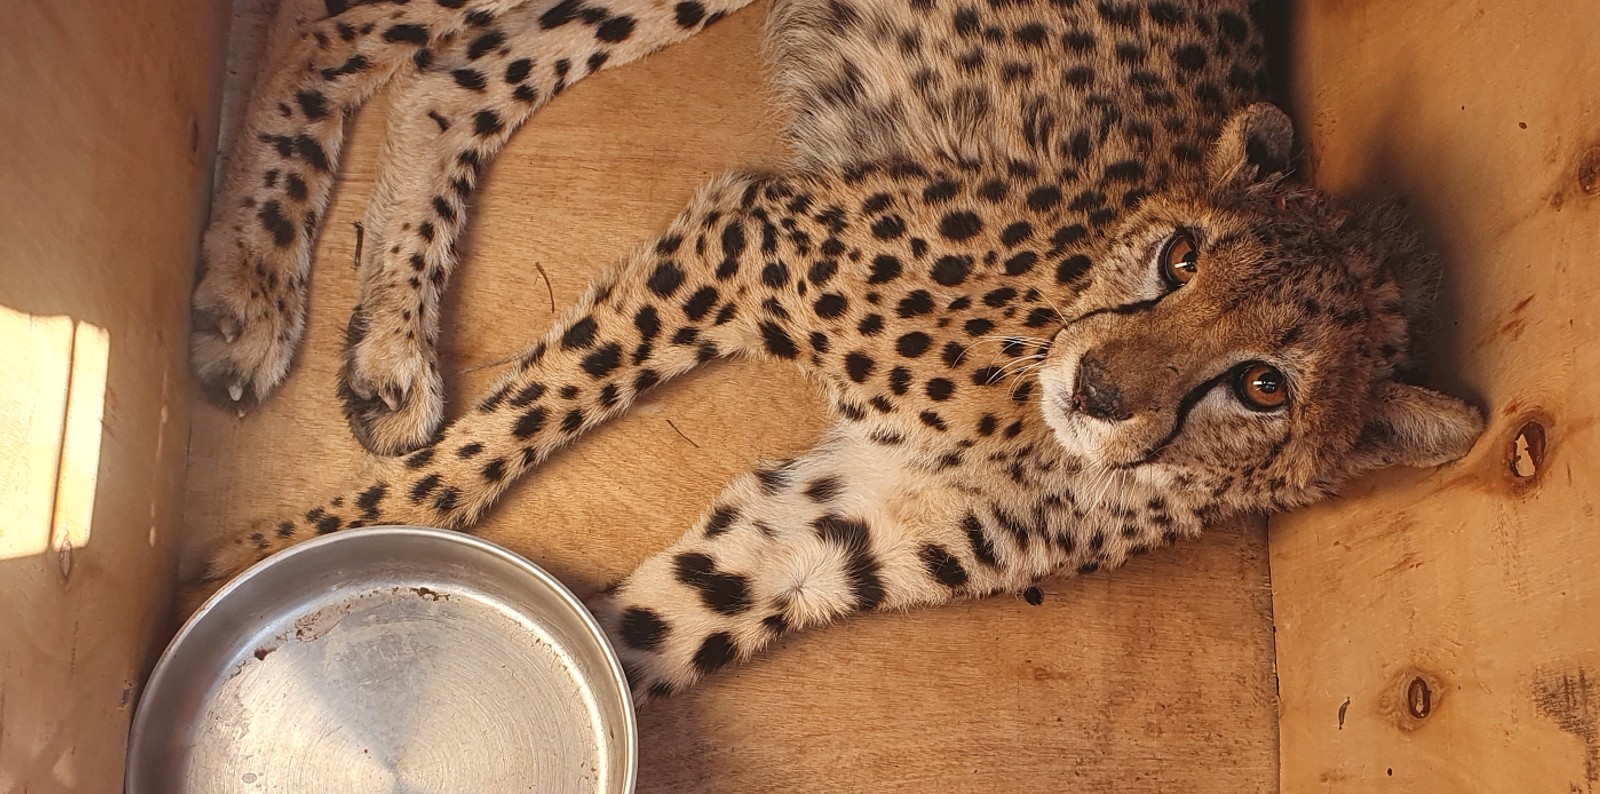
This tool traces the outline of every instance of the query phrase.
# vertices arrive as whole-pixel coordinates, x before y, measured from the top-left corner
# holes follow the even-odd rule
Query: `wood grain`
[[[189,414],[186,355],[187,299],[206,204],[227,19],[226,9],[206,0],[129,4],[56,0],[6,4],[0,30],[0,317],[0,535],[0,792],[121,792],[124,739],[139,683],[168,636],[168,602],[174,574]]]
[[[1264,530],[1254,526],[1224,528],[1200,542],[1146,558],[1115,574],[1049,584],[1043,606],[1002,598],[905,616],[874,616],[802,637],[683,696],[650,707],[642,714],[642,792],[880,792],[889,791],[1260,792],[1274,787],[1277,758]],[[520,131],[477,193],[463,267],[452,288],[443,356],[454,411],[498,374],[494,364],[532,341],[598,270],[659,231],[703,180],[729,168],[779,163],[778,122],[764,94],[758,44],[765,8],[750,8],[688,43],[577,85]],[[803,379],[782,366],[727,363],[662,389],[651,401],[553,460],[516,489],[484,526],[483,535],[526,555],[586,594],[674,539],[728,481],[761,458],[802,451],[822,430],[822,402]],[[343,423],[332,392],[342,329],[353,299],[354,222],[360,218],[383,127],[381,105],[362,113],[355,124],[342,182],[317,247],[311,328],[294,372],[281,393],[246,420],[197,404],[188,493],[188,566],[220,534],[270,522],[349,482],[365,459]]]
[[[1377,477],[1334,504],[1273,520],[1271,552],[1282,699],[1282,789],[1294,792],[1595,792],[1600,786],[1600,522],[1596,516],[1600,350],[1595,344],[1600,288],[1590,266],[1600,242],[1600,63],[1594,56],[1600,22],[1589,3],[1554,0],[1508,3],[1476,1],[1444,3],[1305,2],[1298,11],[1298,96],[1318,181],[1331,187],[1405,194],[1447,260],[1434,381],[1475,397],[1491,416],[1489,431],[1468,460],[1436,472]],[[1547,436],[1544,453],[1513,462],[1516,435],[1532,422]]]

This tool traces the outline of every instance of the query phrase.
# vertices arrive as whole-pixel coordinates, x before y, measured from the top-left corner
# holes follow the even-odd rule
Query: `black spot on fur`
[[[771,469],[758,469],[755,473],[764,494],[771,496],[779,493],[789,485],[789,472],[787,466],[779,466]]]
[[[737,508],[719,505],[713,509],[705,527],[705,535],[709,538],[718,536],[726,532],[741,514]]]
[[[896,343],[897,352],[902,356],[909,358],[915,358],[924,354],[931,345],[931,338],[923,332],[917,331],[908,333],[900,337]]]
[[[1025,274],[1032,270],[1036,264],[1038,259],[1037,255],[1031,251],[1023,251],[1005,260],[1004,269],[1007,275],[1016,276]]]
[[[506,68],[504,75],[505,82],[509,84],[516,84],[521,82],[527,78],[531,72],[532,62],[528,59],[524,58],[512,61]]]
[[[890,372],[889,379],[890,387],[893,393],[897,395],[903,395],[907,393],[912,379],[912,374],[908,368],[901,366],[897,366]]]
[[[328,534],[340,528],[342,522],[339,517],[327,513],[321,508],[315,508],[307,513],[305,517],[308,522],[312,524],[319,534]]]
[[[685,314],[690,320],[697,321],[701,320],[715,305],[720,296],[718,290],[710,286],[706,286],[692,294],[683,306]]]
[[[519,408],[523,407],[541,398],[546,393],[546,386],[541,383],[531,383],[518,390],[516,394],[510,399],[510,406]]]
[[[493,110],[485,109],[477,112],[474,116],[474,130],[478,136],[490,136],[502,130],[504,125],[500,116]]]
[[[813,521],[813,527],[819,538],[842,547],[848,554],[845,572],[850,579],[856,598],[856,609],[865,611],[874,608],[884,599],[885,591],[880,575],[880,566],[870,552],[870,530],[865,522],[829,514]]]
[[[983,226],[981,221],[975,213],[968,211],[960,211],[947,214],[941,219],[940,232],[944,237],[953,241],[962,241],[972,238],[982,231]]]
[[[438,513],[447,514],[451,512],[456,508],[460,493],[459,489],[451,487],[440,491],[435,498],[434,504],[434,508]]]
[[[695,25],[705,18],[705,7],[696,0],[687,0],[677,3],[674,9],[676,22],[681,27],[687,28]]]
[[[592,316],[585,316],[570,327],[562,336],[561,345],[563,349],[571,350],[576,349],[586,349],[594,344],[598,325]]]
[[[425,476],[417,481],[411,489],[409,495],[412,503],[419,504],[442,483],[442,475],[435,473]]]
[[[370,520],[375,518],[379,515],[378,507],[387,493],[387,485],[383,483],[377,483],[360,493],[356,500],[356,507],[361,510],[364,518]]]
[[[920,549],[919,556],[929,575],[942,584],[953,589],[965,585],[968,580],[968,574],[958,559],[945,547],[933,544],[927,544]]]
[[[764,266],[762,273],[762,281],[767,287],[780,288],[788,283],[790,275],[786,266],[780,262],[770,262]]]
[[[779,326],[772,322],[768,321],[761,324],[761,331],[766,349],[774,356],[785,359],[795,359],[798,355],[798,350],[792,338]]]
[[[880,284],[892,281],[900,276],[902,272],[902,265],[898,258],[891,255],[883,254],[874,258],[868,280],[868,284]]]
[[[849,304],[844,296],[837,293],[825,293],[816,300],[813,307],[816,313],[820,317],[829,319],[838,317],[843,314]]]
[[[872,232],[879,240],[890,240],[897,239],[905,234],[906,226],[902,218],[896,215],[888,215],[877,220],[872,226]]]
[[[632,607],[623,612],[620,622],[620,634],[627,645],[639,651],[652,652],[658,650],[664,638],[669,633],[670,627],[654,610],[638,607]]]
[[[875,362],[863,352],[855,351],[846,355],[845,364],[847,373],[852,380],[858,383],[864,382],[871,374],[875,367]]]
[[[371,64],[363,55],[354,55],[347,59],[344,64],[336,68],[326,68],[321,70],[321,74],[324,80],[332,81],[344,76],[361,72],[369,68]]]
[[[843,483],[838,477],[828,476],[813,481],[804,489],[804,494],[813,501],[821,503],[830,502],[843,492]]]
[[[741,614],[752,606],[749,590],[749,581],[747,577],[716,570],[715,562],[710,556],[696,552],[683,552],[674,557],[674,574],[678,581],[698,592],[705,606],[720,614],[731,616]]]
[[[980,564],[993,568],[998,567],[998,562],[993,545],[983,527],[981,522],[974,513],[969,512],[962,521],[962,526],[965,531],[974,556]]]
[[[296,100],[307,119],[313,121],[322,119],[328,114],[327,100],[321,92],[313,90],[303,90],[296,93]]]
[[[1007,247],[1014,247],[1031,237],[1033,230],[1028,223],[1019,221],[1011,224],[1004,229],[1001,236],[1001,240]]]
[[[944,286],[951,287],[964,283],[971,269],[971,259],[967,257],[951,255],[947,255],[939,258],[934,265],[931,272],[934,281]]]
[[[390,27],[384,32],[383,39],[389,43],[408,43],[416,45],[422,45],[427,43],[429,39],[428,31],[423,26],[412,24],[398,24]]]
[[[660,332],[660,324],[658,314],[654,306],[646,305],[635,314],[634,323],[643,340],[647,342],[655,338]]]
[[[671,261],[665,261],[658,264],[647,281],[647,285],[651,291],[663,297],[669,297],[680,288],[686,277],[684,271]]]
[[[1055,208],[1062,201],[1062,195],[1060,190],[1054,186],[1047,185],[1035,189],[1029,193],[1026,199],[1027,205],[1030,209],[1039,212],[1045,212]]]
[[[564,417],[562,423],[562,431],[569,434],[575,433],[580,430],[584,421],[585,417],[581,409],[571,409]]]
[[[923,201],[932,204],[946,203],[958,193],[960,186],[951,180],[943,180],[927,186],[923,192]]]
[[[273,237],[274,243],[280,247],[288,247],[294,240],[296,232],[294,225],[282,214],[281,206],[276,200],[266,202],[258,211],[257,215],[263,226]]]
[[[902,318],[907,318],[929,314],[934,310],[934,306],[931,295],[926,290],[917,290],[905,296],[899,303],[897,307],[897,314]]]
[[[1067,258],[1057,266],[1056,279],[1058,283],[1067,284],[1075,282],[1087,275],[1092,264],[1091,260],[1086,256],[1079,254]]]
[[[619,345],[613,343],[604,346],[585,357],[580,365],[585,372],[596,378],[602,378],[614,371],[621,363],[621,349]]]
[[[1176,49],[1173,53],[1173,58],[1179,67],[1185,71],[1192,72],[1200,70],[1206,65],[1208,57],[1204,48],[1196,44],[1189,44]]]
[[[526,440],[541,430],[548,418],[548,413],[544,407],[534,407],[520,416],[513,428],[513,434],[517,439]]]
[[[941,354],[941,358],[947,367],[954,368],[958,366],[964,357],[966,350],[966,346],[954,341],[946,343]]]
[[[439,217],[447,223],[453,223],[457,216],[455,208],[442,196],[435,196],[432,201],[432,206]]]
[[[726,632],[717,632],[707,637],[693,657],[693,664],[697,671],[704,675],[713,673],[727,664],[734,656],[736,651],[733,636]]]
[[[505,34],[498,30],[492,30],[477,37],[470,43],[467,53],[469,60],[476,60],[504,45],[506,38]]]
[[[625,15],[619,15],[610,18],[596,28],[596,38],[603,42],[616,43],[624,41],[631,35],[636,26],[635,18]]]
[[[487,482],[496,483],[503,481],[507,474],[505,458],[495,458],[486,463],[481,471],[481,475]]]

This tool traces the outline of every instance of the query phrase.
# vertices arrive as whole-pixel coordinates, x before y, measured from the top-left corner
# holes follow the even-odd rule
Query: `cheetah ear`
[[[1270,103],[1256,103],[1236,112],[1229,119],[1206,161],[1207,171],[1215,186],[1222,189],[1243,189],[1287,173],[1291,161],[1294,133],[1292,123],[1284,112]]]
[[[1354,473],[1393,466],[1432,467],[1456,461],[1467,454],[1483,430],[1484,422],[1480,412],[1462,400],[1419,387],[1390,381],[1380,387],[1377,402],[1362,431],[1352,452]]]

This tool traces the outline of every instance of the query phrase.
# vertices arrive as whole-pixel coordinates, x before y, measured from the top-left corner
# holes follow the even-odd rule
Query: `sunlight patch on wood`
[[[98,473],[110,346],[109,334],[102,328],[62,316],[37,316],[0,306],[0,344],[10,365],[0,384],[0,517],[0,560],[37,556],[53,549],[63,576],[70,575],[73,550],[88,544]]]

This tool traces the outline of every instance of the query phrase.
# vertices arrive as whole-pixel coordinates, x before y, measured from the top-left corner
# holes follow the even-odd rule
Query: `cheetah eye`
[[[1241,366],[1235,379],[1234,390],[1239,400],[1251,409],[1264,412],[1277,410],[1286,404],[1288,396],[1287,380],[1280,370],[1263,362],[1250,362]]]
[[[1198,269],[1199,251],[1192,233],[1184,229],[1180,229],[1164,244],[1159,257],[1162,277],[1171,289],[1175,289],[1188,283],[1197,275]]]

